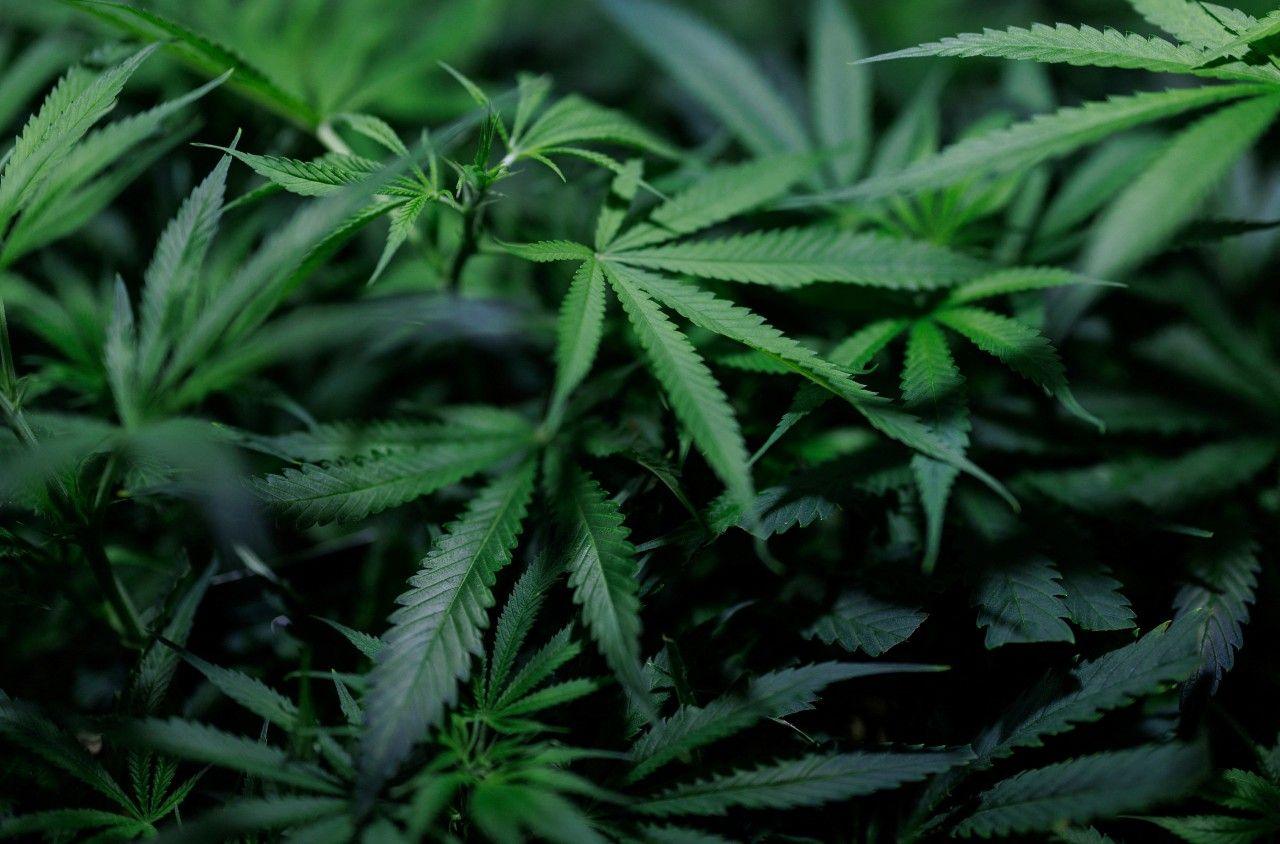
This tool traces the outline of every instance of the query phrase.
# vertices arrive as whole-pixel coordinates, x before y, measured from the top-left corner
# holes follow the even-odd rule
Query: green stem
[[[27,421],[21,407],[10,396],[0,393],[0,410],[6,423],[21,443],[27,448],[35,448],[38,444],[36,436]],[[69,517],[76,511],[68,489],[61,479],[55,475],[50,477],[48,483],[53,488],[52,503],[54,509],[60,511],[63,516]]]
[[[31,447],[36,446],[36,436],[26,421],[20,409],[7,395],[0,393],[0,410],[4,415],[6,423],[24,446]]]
[[[322,145],[331,152],[350,156],[352,150],[337,133],[329,122],[325,121],[316,128],[316,136]]]
[[[482,188],[465,204],[462,211],[463,221],[462,238],[452,257],[444,278],[446,290],[451,293],[456,292],[460,284],[462,273],[468,260],[478,252],[478,231],[483,215],[483,201],[485,192]]]
[[[89,530],[81,536],[81,547],[86,560],[105,597],[124,629],[126,645],[141,646],[147,638],[147,633],[139,615],[123,585],[116,575],[96,532]]]
[[[111,484],[114,480],[118,457],[117,452],[112,452],[108,458],[98,485],[93,504],[93,513],[100,512]]]
[[[82,552],[102,592],[124,629],[126,644],[141,646],[147,635],[139,615],[123,585],[116,576],[103,547],[98,529],[87,524],[80,532]],[[4,311],[0,305],[0,343],[3,353],[0,365],[4,373],[4,382],[0,391],[0,410],[6,423],[26,448],[38,447],[38,441],[19,405],[14,382],[11,350],[9,346]],[[52,501],[55,509],[62,509],[64,518],[73,519],[76,510],[75,503],[66,486],[59,477],[53,476],[49,482],[53,488]],[[113,454],[108,462],[96,496],[94,511],[99,509],[115,469],[117,457]]]

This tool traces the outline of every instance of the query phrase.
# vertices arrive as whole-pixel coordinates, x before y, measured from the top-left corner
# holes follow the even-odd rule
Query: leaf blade
[[[362,732],[358,790],[368,801],[408,754],[413,744],[441,719],[447,707],[456,701],[458,683],[468,677],[473,656],[481,652],[480,632],[487,624],[486,612],[493,603],[492,587],[498,571],[509,563],[533,489],[536,463],[529,461],[513,472],[492,482],[471,503],[464,514],[448,528],[422,562],[421,571],[409,580],[409,588],[402,594],[370,676],[370,690],[365,699],[365,720]]]

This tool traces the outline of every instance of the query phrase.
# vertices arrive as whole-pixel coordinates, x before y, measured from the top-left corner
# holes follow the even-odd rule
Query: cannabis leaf
[[[320,769],[303,762],[291,761],[284,751],[252,739],[223,732],[204,724],[173,718],[167,720],[149,719],[130,723],[121,728],[120,739],[126,743],[182,758],[221,766],[269,781],[327,794],[339,794],[341,789],[335,780]]]
[[[1121,584],[1111,576],[1110,571],[1105,566],[1090,564],[1078,564],[1064,567],[1061,573],[1061,581],[1065,594],[1063,599],[1072,621],[1084,630],[1105,630],[1128,629],[1134,626],[1134,612],[1128,601],[1120,591]]]
[[[1259,566],[1254,548],[1245,540],[1226,544],[1217,544],[1195,561],[1189,575],[1189,582],[1179,590],[1174,601],[1179,617],[1192,617],[1200,627],[1202,663],[1199,673],[1206,678],[1211,692],[1216,691],[1224,674],[1234,666],[1236,652],[1243,644],[1243,627],[1249,620],[1249,606],[1255,599]]]
[[[984,575],[975,592],[975,601],[979,607],[978,624],[986,629],[986,647],[994,648],[1013,643],[1056,641],[1074,642],[1074,636],[1064,620],[1070,612],[1063,600],[1066,594],[1061,584],[1061,577],[1052,563],[1042,557],[1032,557],[1020,562],[995,568]]]
[[[893,753],[849,753],[830,756],[809,756],[799,759],[732,773],[671,788],[637,806],[639,812],[654,815],[723,815],[731,808],[764,808],[783,809],[796,806],[816,805],[870,793],[927,777],[963,762],[968,751]]]
[[[492,482],[469,506],[466,513],[448,529],[422,563],[422,570],[409,581],[410,589],[401,596],[370,679],[360,761],[361,789],[370,798],[396,768],[456,699],[458,683],[469,675],[472,657],[480,652],[480,631],[487,625],[486,611],[495,602],[491,591],[497,572],[508,563],[533,490],[534,463],[525,463],[521,468]]]
[[[1117,132],[1201,108],[1245,97],[1267,94],[1269,86],[1257,84],[1236,84],[1135,94],[1068,108],[1011,127],[968,138],[895,174],[873,178],[852,187],[806,197],[795,205],[809,205],[881,197],[906,192],[915,192],[942,187],[979,175],[996,175],[1023,169],[1067,154]]]
[[[848,651],[862,650],[872,657],[877,657],[893,647],[907,640],[926,619],[926,614],[916,609],[885,602],[863,592],[856,591],[844,594],[829,614],[822,616],[805,634],[831,644],[837,642]]]
[[[1179,797],[1191,790],[1203,775],[1205,764],[1202,748],[1192,745],[1169,744],[1093,755],[1021,773],[1000,782],[982,794],[979,808],[956,827],[958,835],[984,837],[1050,829],[1065,822],[1081,822],[1144,808],[1154,803]]]
[[[620,263],[721,280],[754,283],[789,289],[817,282],[841,282],[903,290],[939,288],[976,277],[985,267],[975,259],[929,244],[903,241],[873,234],[854,234],[834,229],[788,229],[744,234],[721,239],[705,239],[649,248],[628,249],[610,254],[612,259]]]
[[[597,482],[584,472],[576,472],[566,480],[566,489],[560,505],[569,536],[566,557],[569,584],[574,590],[574,601],[580,605],[584,621],[606,660],[626,689],[640,700],[647,700],[648,685],[642,678],[640,659],[640,627],[636,555],[616,504],[608,499]]]
[[[1161,38],[1122,33],[1113,29],[1100,30],[1089,26],[1073,26],[1060,23],[1051,27],[1036,23],[1029,28],[1013,27],[1003,30],[988,29],[981,33],[969,33],[943,39],[937,42],[864,59],[869,62],[915,57],[938,56],[976,57],[987,56],[1084,66],[1138,68],[1159,72],[1201,74],[1233,79],[1265,79],[1272,74],[1243,66],[1201,69],[1209,54],[1193,46],[1173,44]]]
[[[1097,222],[1084,259],[1087,270],[1096,276],[1111,277],[1131,269],[1154,253],[1186,222],[1197,212],[1207,194],[1266,129],[1280,112],[1280,96],[1273,95],[1254,98],[1229,106],[1201,119],[1178,134],[1137,180],[1121,193]],[[1143,226],[1134,226],[1130,221],[1142,218]],[[1170,184],[1176,173],[1176,187]]]
[[[622,0],[604,0],[604,9],[683,85],[692,91],[758,156],[804,150],[808,143],[805,131],[794,113],[753,65],[736,47],[691,14],[678,8],[649,0],[626,2]]]
[[[718,383],[694,348],[645,290],[634,284],[632,275],[618,272],[616,267],[605,264],[605,274],[626,313],[656,377],[666,390],[675,412],[708,462],[725,483],[733,497],[745,507],[749,507],[754,495],[746,448],[738,424]]]
[[[255,481],[254,488],[269,503],[305,523],[316,523],[354,520],[409,501],[498,465],[520,454],[529,444],[530,430],[526,428],[514,430],[500,430],[479,438],[467,429],[454,429],[452,437],[440,437],[407,447],[324,464],[309,464]]]
[[[762,674],[754,679],[742,695],[728,695],[713,700],[704,707],[683,706],[670,717],[658,722],[636,742],[631,751],[633,767],[628,779],[638,781],[698,748],[727,738],[766,718],[778,719],[812,707],[818,693],[829,684],[855,678],[880,674],[938,670],[935,666],[882,663],[833,663],[809,665]]]

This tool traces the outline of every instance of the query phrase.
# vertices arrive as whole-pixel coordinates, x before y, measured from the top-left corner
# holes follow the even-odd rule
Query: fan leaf
[[[493,481],[472,501],[463,515],[450,525],[422,562],[420,572],[409,580],[409,588],[396,600],[400,607],[393,613],[369,679],[371,688],[365,698],[365,722],[361,738],[360,792],[370,800],[384,781],[391,776],[416,743],[423,740],[457,698],[458,684],[469,676],[472,658],[481,652],[481,632],[487,625],[487,612],[494,602],[492,590],[497,574],[510,560],[534,486],[535,465],[531,460],[514,471]]]

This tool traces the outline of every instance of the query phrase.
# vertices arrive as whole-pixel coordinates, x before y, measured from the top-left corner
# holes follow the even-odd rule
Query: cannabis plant
[[[750,0],[717,25],[707,3],[648,0],[445,2],[0,0],[0,577],[6,644],[0,675],[0,837],[17,840],[654,842],[1007,840],[1252,842],[1280,835],[1274,600],[1280,485],[1280,326],[1275,295],[1280,179],[1268,141],[1280,112],[1280,11],[1179,0],[1039,4],[1090,24],[1029,24],[1024,5],[811,1],[796,15]],[[990,29],[938,39],[942,27],[991,14]]]

